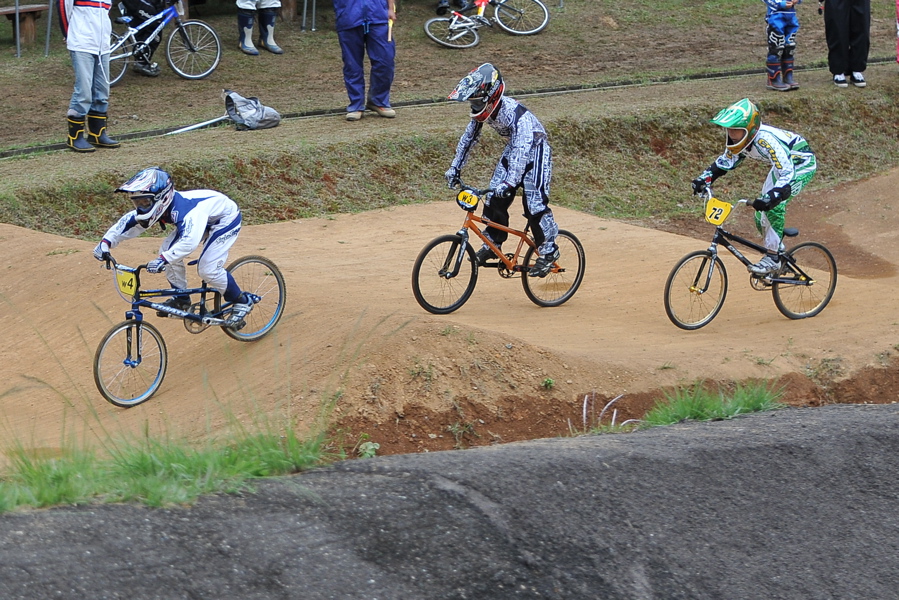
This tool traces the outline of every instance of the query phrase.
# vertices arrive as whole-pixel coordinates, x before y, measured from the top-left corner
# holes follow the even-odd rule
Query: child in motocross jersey
[[[802,0],[763,0],[767,8],[766,15],[768,52],[766,65],[767,75],[767,90],[788,91],[798,89],[800,85],[793,80],[794,53],[796,45],[795,38],[800,26],[798,20],[795,7]]]
[[[173,231],[163,240],[158,258],[148,263],[146,269],[150,273],[166,272],[167,279],[173,288],[182,289],[188,287],[184,259],[202,244],[203,248],[197,262],[198,274],[208,285],[221,293],[226,302],[234,303],[229,321],[231,325],[239,326],[252,309],[252,299],[240,289],[233,277],[224,267],[229,250],[239,235],[242,219],[240,210],[234,201],[220,192],[209,190],[175,191],[170,175],[156,166],[141,171],[115,191],[128,193],[136,209],[125,214],[106,233],[92,253],[97,260],[105,260],[109,251],[123,241],[139,236],[157,222],[163,227],[168,224],[175,226]],[[186,311],[190,306],[189,296],[174,296],[164,304]],[[167,313],[157,312],[162,317]]]
[[[783,249],[782,242],[787,202],[798,195],[814,176],[816,169],[816,157],[806,140],[798,134],[761,123],[760,114],[756,106],[748,99],[743,99],[719,112],[710,122],[726,129],[726,150],[698,177],[691,182],[694,194],[701,193],[719,177],[737,167],[746,157],[770,162],[771,168],[763,185],[761,196],[752,202],[752,206],[756,211],[755,220],[759,233],[763,235],[767,253],[759,262],[749,267],[750,272],[760,275],[776,272],[781,266],[778,253]]]
[[[484,217],[504,226],[509,224],[509,208],[518,189],[523,187],[523,207],[540,256],[527,274],[532,277],[545,277],[560,256],[555,240],[559,229],[548,205],[552,166],[552,156],[545,129],[533,113],[517,101],[504,95],[504,84],[501,74],[492,64],[486,63],[471,71],[455,88],[448,98],[459,102],[469,101],[471,105],[471,119],[457,146],[454,159],[444,175],[451,189],[458,184],[462,168],[466,165],[470,151],[479,139],[484,123],[490,125],[507,143],[493,174],[490,185],[493,192],[485,200]],[[506,232],[488,226],[484,233],[498,247],[508,238]],[[493,251],[485,244],[477,253],[478,263],[482,265],[493,256]]]

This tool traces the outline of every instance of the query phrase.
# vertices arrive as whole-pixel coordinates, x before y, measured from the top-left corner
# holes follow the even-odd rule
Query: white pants
[[[228,274],[225,268],[230,248],[238,238],[241,225],[241,215],[238,211],[233,219],[223,222],[218,222],[209,228],[204,238],[203,249],[198,260],[197,267],[198,275],[212,288],[222,293],[226,290],[228,283]],[[188,287],[185,264],[183,258],[171,263],[166,269],[166,277],[172,287],[182,289]],[[176,240],[178,232],[176,228],[163,242],[159,252],[166,251]]]

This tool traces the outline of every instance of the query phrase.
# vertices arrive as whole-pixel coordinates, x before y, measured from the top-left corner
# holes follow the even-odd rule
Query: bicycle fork
[[[469,236],[467,228],[463,227],[457,234],[462,238],[460,243],[457,243],[458,249],[454,246],[447,255],[442,268],[439,270],[438,274],[445,279],[451,279],[455,277],[459,274],[466,249],[469,244]]]

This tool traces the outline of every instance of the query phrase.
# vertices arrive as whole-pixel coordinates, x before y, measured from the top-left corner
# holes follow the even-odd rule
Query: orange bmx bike
[[[437,237],[424,247],[415,260],[412,275],[412,285],[414,296],[421,307],[434,314],[448,314],[458,309],[469,299],[477,283],[479,266],[474,249],[469,241],[471,233],[494,251],[495,259],[486,261],[483,268],[494,268],[503,279],[520,278],[526,296],[538,306],[552,307],[561,305],[575,294],[584,277],[585,257],[583,246],[574,234],[560,229],[556,240],[560,253],[560,258],[545,277],[532,277],[526,276],[538,258],[537,246],[527,228],[522,231],[504,226],[474,213],[481,198],[492,190],[480,190],[461,183],[456,202],[466,211],[462,227],[457,233]],[[504,231],[518,239],[514,253],[504,253],[480,231],[479,224]],[[516,243],[511,238],[506,244],[510,246]]]

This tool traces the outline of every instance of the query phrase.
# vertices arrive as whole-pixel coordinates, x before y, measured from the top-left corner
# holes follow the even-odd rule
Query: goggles
[[[155,195],[142,193],[130,194],[130,199],[133,203],[136,209],[139,214],[144,214],[150,211],[155,203]]]

